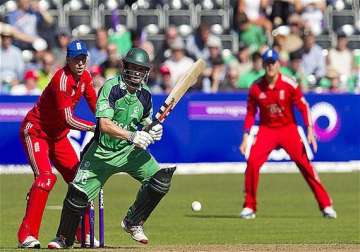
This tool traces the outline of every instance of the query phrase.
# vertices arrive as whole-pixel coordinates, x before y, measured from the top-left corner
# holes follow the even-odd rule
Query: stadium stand
[[[109,31],[109,42],[114,43],[123,43],[126,36],[121,34],[131,30],[139,32],[140,46],[146,47],[155,56],[161,54],[166,58],[170,47],[164,48],[167,29],[172,26],[176,27],[177,33],[184,41],[191,35],[196,32],[200,24],[208,24],[211,34],[217,36],[221,39],[222,49],[227,49],[226,56],[231,51],[232,57],[226,59],[226,65],[230,62],[236,62],[241,65],[241,60],[238,56],[239,44],[243,51],[243,44],[250,49],[250,54],[257,50],[261,50],[264,45],[273,46],[282,52],[282,65],[286,66],[291,52],[282,45],[282,38],[272,36],[268,26],[253,20],[244,24],[252,26],[242,31],[236,22],[238,13],[238,5],[243,4],[243,0],[197,0],[193,1],[187,0],[39,0],[30,7],[40,20],[44,20],[48,14],[52,18],[51,23],[38,22],[37,27],[38,35],[47,41],[48,50],[52,50],[56,45],[56,32],[59,27],[65,27],[70,30],[71,37],[85,40],[90,48],[95,46],[95,30],[102,27]],[[325,58],[329,50],[337,47],[337,35],[345,34],[347,41],[346,49],[352,50],[353,55],[357,55],[356,49],[360,49],[360,4],[358,0],[319,0],[326,2],[323,17],[321,34],[316,36],[316,42],[323,50]],[[9,18],[13,12],[20,8],[22,2],[31,2],[27,0],[0,0],[0,18],[1,24],[9,23]],[[294,35],[289,24],[284,20],[280,24],[275,20],[271,20],[271,6],[261,6],[259,13],[267,19],[272,21],[272,31],[281,26],[290,27],[282,30],[279,35],[293,39],[290,35]],[[25,56],[31,55],[25,50],[30,50],[32,55],[37,55],[32,44],[36,38],[25,38],[15,32],[13,44],[20,48]],[[202,55],[207,55],[206,38],[201,38],[197,43]],[[301,39],[305,24],[301,24],[300,33],[294,34]],[[354,71],[357,71],[357,56],[354,56]],[[123,54],[124,48],[118,45],[119,54]],[[299,11],[299,17],[304,18]],[[348,75],[346,79],[353,78]],[[194,54],[189,56],[195,58]],[[287,43],[292,43],[290,39]]]

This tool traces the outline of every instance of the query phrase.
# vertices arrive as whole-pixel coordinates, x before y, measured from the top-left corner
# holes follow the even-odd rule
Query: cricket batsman
[[[289,155],[299,168],[303,176],[313,192],[324,217],[331,218],[335,218],[338,216],[332,206],[332,201],[321,182],[317,173],[307,157],[306,152],[298,132],[293,109],[293,105],[297,106],[301,113],[307,128],[307,138],[316,153],[317,145],[313,130],[308,104],[303,96],[299,86],[294,80],[279,73],[279,54],[274,50],[269,48],[262,56],[265,67],[265,75],[254,82],[249,91],[247,106],[247,113],[245,118],[243,139],[239,149],[244,155],[247,145],[247,139],[251,128],[254,123],[256,113],[258,107],[260,114],[259,131],[250,150],[250,154],[247,163],[247,167],[245,173],[245,197],[244,208],[240,214],[240,218],[251,219],[255,218],[256,206],[256,195],[259,177],[259,170],[272,150],[278,147],[282,147]]]
[[[161,139],[163,131],[161,123],[149,126],[152,122],[152,100],[151,95],[146,85],[150,69],[149,55],[141,48],[131,48],[123,60],[123,67],[121,75],[107,80],[100,91],[96,106],[96,112],[97,124],[95,136],[84,152],[74,181],[69,184],[68,191],[63,206],[60,223],[55,239],[48,244],[48,248],[53,249],[69,248],[73,245],[75,232],[80,220],[81,213],[98,194],[100,189],[111,175],[121,172],[125,172],[141,183],[135,202],[129,209],[126,216],[121,222],[121,226],[134,240],[144,244],[148,243],[148,239],[144,232],[143,225],[162,198],[169,191],[172,177],[175,167],[160,169],[159,165],[152,155],[145,150],[152,143]],[[140,127],[148,126],[149,130]]]
[[[96,101],[96,96],[95,91],[92,85],[92,79],[90,73],[85,69],[87,60],[88,51],[84,42],[77,40],[70,43],[67,47],[67,52],[66,65],[55,73],[45,90],[44,90],[37,103],[27,114],[22,124],[20,132],[22,142],[28,159],[34,174],[34,180],[27,197],[27,205],[25,215],[18,231],[19,248],[40,248],[40,243],[38,239],[40,226],[44,210],[49,194],[53,187],[57,179],[56,175],[52,172],[52,164],[57,169],[67,183],[71,182],[75,176],[79,161],[75,151],[67,137],[70,129],[74,129],[82,131],[95,131],[95,125],[91,122],[79,119],[73,113],[76,106],[82,96],[84,96],[91,110],[95,113]]]

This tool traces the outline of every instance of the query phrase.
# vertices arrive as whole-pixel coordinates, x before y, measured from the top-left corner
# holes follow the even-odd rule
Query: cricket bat
[[[189,69],[187,73],[180,77],[175,86],[172,90],[155,116],[156,120],[152,121],[154,122],[146,128],[149,129],[153,126],[159,123],[163,123],[168,116],[182,97],[191,86],[196,83],[198,78],[206,68],[206,64],[204,60],[198,59]]]

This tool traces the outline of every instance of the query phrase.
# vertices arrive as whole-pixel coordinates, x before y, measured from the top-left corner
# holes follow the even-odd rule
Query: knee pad
[[[171,183],[172,176],[176,169],[176,167],[167,167],[169,168],[165,168],[161,169],[154,174],[150,179],[148,183],[149,187],[154,191],[160,194],[165,194],[169,191]]]
[[[70,208],[80,210],[86,208],[88,204],[88,196],[83,192],[78,189],[71,183],[70,183],[68,187],[68,191],[66,197],[64,201],[64,204],[67,204]]]
[[[43,173],[36,177],[36,178],[33,184],[34,187],[37,187],[42,189],[48,192],[50,192],[55,184],[57,179],[56,175],[52,173]]]

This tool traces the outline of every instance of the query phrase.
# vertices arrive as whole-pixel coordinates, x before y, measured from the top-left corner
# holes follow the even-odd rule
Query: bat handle
[[[160,123],[157,119],[153,121],[152,122],[152,123],[146,126],[145,126],[143,130],[146,132],[149,132],[151,128],[158,124],[160,124]]]

